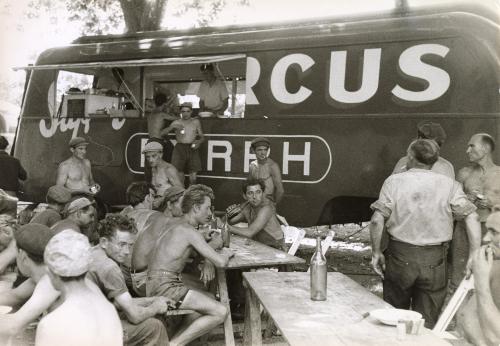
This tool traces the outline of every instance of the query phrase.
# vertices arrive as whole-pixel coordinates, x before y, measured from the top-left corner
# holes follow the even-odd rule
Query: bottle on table
[[[316,250],[311,259],[310,264],[310,288],[311,300],[316,301],[322,301],[326,300],[327,280],[327,262],[325,257],[322,252],[321,245],[321,238],[317,235],[316,242]]]
[[[227,212],[224,218],[224,222],[223,226],[221,230],[221,237],[223,242],[223,246],[229,248],[230,246],[230,233],[228,225],[228,217]]]

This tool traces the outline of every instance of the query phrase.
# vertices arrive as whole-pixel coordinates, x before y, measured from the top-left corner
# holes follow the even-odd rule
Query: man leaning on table
[[[380,192],[379,199],[371,206],[374,211],[370,225],[370,231],[372,243],[372,267],[383,279],[383,299],[397,308],[412,309],[421,313],[426,321],[426,327],[431,328],[436,323],[446,295],[447,273],[447,255],[448,243],[452,238],[454,218],[464,218],[470,243],[470,253],[479,248],[481,233],[475,206],[468,200],[459,183],[444,175],[431,171],[431,167],[438,160],[439,148],[435,142],[427,139],[418,139],[410,144],[407,152],[408,162],[408,171],[393,175],[386,179]],[[390,237],[388,249],[381,253],[380,244],[384,224]]]

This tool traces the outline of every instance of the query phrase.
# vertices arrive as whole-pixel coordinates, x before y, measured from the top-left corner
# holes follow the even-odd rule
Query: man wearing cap
[[[0,305],[17,306],[23,305],[17,312],[5,315],[0,315],[0,344],[11,336],[20,332],[30,323],[34,321],[58,299],[60,292],[53,287],[47,274],[47,268],[44,262],[43,255],[46,246],[50,239],[54,236],[55,232],[46,226],[38,224],[28,224],[14,230],[14,236],[17,248],[17,266],[20,273],[28,278],[19,286],[10,290],[4,291],[0,295]]]
[[[91,238],[91,227],[95,220],[95,203],[88,198],[75,196],[67,203],[63,212],[66,218],[55,223],[51,228],[58,232],[66,229],[70,229],[80,233],[84,233],[92,241],[96,240]]]
[[[91,186],[95,185],[91,170],[91,163],[86,157],[87,147],[89,143],[87,140],[81,137],[75,137],[70,140],[69,146],[72,156],[66,160],[60,163],[57,172],[57,176],[56,185],[65,187],[71,190],[82,191],[87,193],[91,192]]]
[[[158,198],[158,202],[161,203],[166,190],[172,186],[183,186],[179,173],[175,167],[162,159],[163,148],[161,144],[157,142],[148,142],[142,151],[145,156],[146,163],[151,169],[151,183],[155,189]],[[156,201],[155,206],[156,208]]]
[[[186,102],[180,106],[181,118],[174,121],[167,128],[162,131],[162,136],[167,136],[172,129],[175,129],[176,138],[177,142],[172,155],[172,163],[181,174],[181,180],[183,181],[185,171],[189,174],[189,180],[191,185],[196,183],[197,172],[201,170],[201,161],[198,149],[205,139],[199,119],[191,118],[192,110],[192,103]]]
[[[62,304],[43,318],[37,326],[35,345],[40,346],[66,345],[81,346],[93,345],[110,346],[123,346],[123,335],[119,317],[113,305],[109,303],[97,287],[87,284],[85,277],[91,261],[90,250],[90,244],[85,236],[71,230],[65,230],[54,236],[47,245],[44,255],[44,259],[47,266],[50,279],[54,287],[61,292]]]
[[[379,198],[371,207],[374,211],[370,225],[372,248],[372,267],[383,279],[383,299],[397,308],[406,309],[410,308],[421,313],[428,328],[432,328],[436,322],[445,299],[447,288],[447,246],[452,237],[454,218],[464,218],[470,242],[470,252],[477,250],[480,244],[480,227],[477,217],[476,208],[466,197],[459,183],[444,175],[430,170],[438,157],[438,149],[434,140],[418,139],[410,144],[408,151],[408,171],[392,175],[386,179],[382,187]],[[380,246],[384,225],[389,235],[388,248],[382,253]]]
[[[200,99],[199,103],[200,111],[207,112],[211,112],[215,115],[223,115],[228,106],[229,95],[224,81],[217,78],[215,73],[213,64],[201,64],[200,69],[203,79],[198,90],[197,95]]]
[[[421,121],[417,126],[417,139],[427,139],[434,140],[438,145],[440,149],[444,143],[446,139],[446,134],[444,130],[440,124],[428,121]],[[434,164],[431,169],[434,172],[442,174],[451,178],[451,179],[455,179],[455,174],[453,165],[447,160],[440,156],[439,156],[437,161]],[[400,173],[408,170],[407,167],[407,156],[404,156],[397,162],[393,170],[393,174]]]
[[[157,246],[152,254],[148,268],[148,276],[146,286],[148,296],[163,295],[175,301],[177,308],[194,310],[199,314],[196,319],[177,332],[171,339],[171,345],[185,345],[197,338],[207,333],[224,321],[227,314],[227,308],[221,303],[196,290],[188,288],[181,280],[181,274],[193,249],[218,267],[226,266],[232,253],[229,249],[224,249],[225,253],[218,253],[209,246],[204,238],[196,229],[200,224],[204,224],[210,221],[212,215],[211,208],[212,201],[214,197],[212,189],[203,184],[192,185],[186,190],[182,202],[182,209],[184,214],[177,223],[161,236]]]
[[[20,186],[19,180],[23,180],[23,181],[27,179],[27,174],[20,162],[17,158],[15,158],[7,153],[6,150],[9,144],[7,140],[4,136],[0,136],[0,189],[4,190],[7,194],[13,197],[17,197]]]
[[[472,271],[474,280],[475,292],[462,304],[457,316],[457,320],[458,330],[462,330],[468,341],[475,345],[498,345],[500,342],[500,211],[498,210],[489,215],[486,221],[487,232],[483,238],[483,245],[479,251],[475,253],[472,263]]]
[[[126,336],[125,345],[164,345],[168,343],[168,337],[164,325],[158,320],[152,317],[158,314],[164,314],[168,309],[170,304],[174,304],[169,299],[164,297],[132,298],[128,290],[120,265],[125,263],[129,260],[130,252],[133,247],[136,237],[136,229],[132,220],[120,214],[109,214],[98,224],[99,244],[91,249],[91,255],[92,259],[87,276],[91,280],[98,286],[105,295],[117,308],[121,314],[122,324]]]
[[[46,201],[48,205],[46,209],[41,212],[36,214],[31,220],[30,223],[36,223],[45,225],[50,227],[62,219],[61,214],[65,206],[71,199],[71,192],[63,186],[56,185],[49,187],[46,197]]]
[[[269,140],[263,137],[259,137],[251,141],[251,150],[256,154],[256,159],[250,163],[249,170],[249,177],[257,180],[262,179],[265,184],[265,190],[264,192],[265,196],[274,201],[276,205],[280,202],[284,194],[284,191],[280,169],[277,163],[268,156],[270,147],[270,143]]]
[[[466,152],[470,164],[460,169],[457,175],[457,179],[462,185],[464,191],[470,201],[476,205],[482,228],[482,234],[484,235],[486,231],[485,222],[491,211],[492,206],[500,202],[500,167],[493,162],[492,154],[495,149],[495,142],[491,136],[485,133],[480,133],[472,136],[468,144]],[[465,274],[465,268],[468,258],[468,240],[463,222],[457,222],[452,243],[452,269],[450,285],[450,291],[453,292],[459,285]]]

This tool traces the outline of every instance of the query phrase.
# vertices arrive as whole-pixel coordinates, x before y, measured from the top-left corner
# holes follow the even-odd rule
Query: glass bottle
[[[216,230],[218,228],[217,224],[217,220],[215,214],[215,209],[213,205],[211,208],[212,213],[212,217],[210,223],[210,230]]]
[[[327,280],[327,262],[325,257],[322,252],[321,245],[321,238],[317,235],[316,242],[316,250],[311,259],[310,264],[310,288],[311,300],[316,301],[322,301],[326,300]]]
[[[228,225],[228,217],[227,212],[224,218],[224,222],[223,226],[221,230],[221,237],[223,242],[223,246],[229,248],[230,246],[230,233]]]

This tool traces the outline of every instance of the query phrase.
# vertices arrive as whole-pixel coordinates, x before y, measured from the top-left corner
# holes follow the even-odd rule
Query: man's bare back
[[[57,175],[57,180],[56,184],[60,185],[72,190],[82,190],[89,191],[90,185],[94,184],[91,172],[91,165],[89,160],[87,159],[80,160],[73,157],[71,157],[59,164]]]
[[[161,132],[164,127],[165,129],[165,122],[175,120],[179,118],[168,114],[164,112],[152,112],[148,117],[147,125],[148,127],[148,133],[150,138],[161,138]]]

